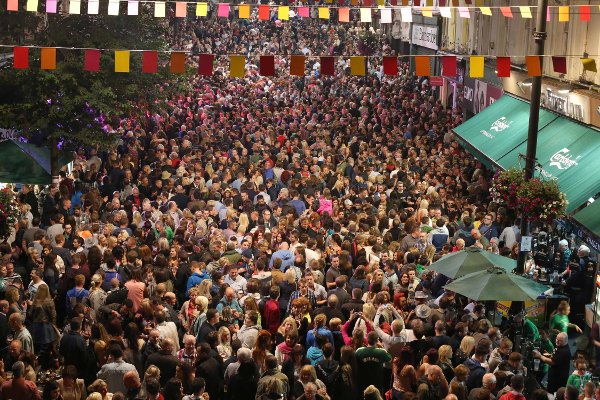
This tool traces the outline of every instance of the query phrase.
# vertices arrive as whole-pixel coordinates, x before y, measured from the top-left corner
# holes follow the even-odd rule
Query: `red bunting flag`
[[[527,56],[526,59],[526,63],[527,71],[529,76],[541,76],[541,61],[539,56]]]
[[[259,65],[259,74],[262,76],[274,76],[275,74],[275,61],[274,56],[270,55],[263,55],[265,56],[260,56]]]
[[[321,74],[325,76],[332,76],[335,74],[334,61],[334,57],[326,56],[322,56],[324,57],[320,57],[321,69]]]
[[[303,76],[305,71],[305,56],[299,55],[292,55],[290,61],[290,75],[295,76]]]
[[[394,76],[398,74],[398,61],[396,57],[388,56],[387,57],[383,57],[383,70],[385,75],[387,75]]]
[[[214,57],[216,57],[212,54],[202,54],[199,56],[198,67],[198,74],[202,76],[212,76],[213,74]]]
[[[260,20],[269,20],[270,18],[270,10],[269,5],[260,5],[259,8],[258,15]]]
[[[498,57],[497,60],[497,76],[500,77],[510,77],[511,69],[511,58],[509,57]]]
[[[373,0],[363,0],[363,6],[366,7],[371,7],[373,4]]]
[[[452,0],[452,7],[459,7],[459,0]]]
[[[84,67],[85,71],[96,72],[100,70],[100,50],[91,50],[91,49],[85,51],[85,65]]]
[[[13,50],[13,65],[15,69],[29,69],[29,48],[17,46]]]
[[[511,7],[500,7],[500,9],[504,17],[511,18],[513,18],[513,13],[512,15]]]
[[[579,7],[580,13],[580,20],[585,22],[589,22],[591,18],[591,10],[589,5],[582,5]]]
[[[567,72],[567,66],[566,57],[553,56],[552,58],[553,68],[554,72],[557,73],[562,74],[566,74]]]
[[[142,55],[142,72],[145,73],[153,73],[151,74],[157,73],[158,69],[158,53],[155,51],[144,51]]]
[[[182,52],[173,52],[171,53],[170,62],[170,72],[173,73],[179,74],[185,72],[186,53]]]
[[[430,74],[430,60],[429,56],[415,56],[415,71],[417,76],[429,76]]]
[[[397,6],[398,2],[397,4],[397,0],[391,0],[389,1],[391,6]],[[344,0],[340,0],[342,1]]]
[[[457,58],[454,56],[443,56],[442,59],[442,74],[449,77],[456,77],[457,73]]]
[[[470,5],[472,4],[472,1],[470,0],[464,0],[465,2],[465,4]]]
[[[439,7],[445,7],[446,5],[446,0],[439,0]]]

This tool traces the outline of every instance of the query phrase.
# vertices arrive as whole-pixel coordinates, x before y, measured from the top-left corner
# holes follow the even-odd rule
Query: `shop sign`
[[[430,85],[433,86],[442,86],[443,84],[443,78],[439,76],[434,76],[430,77]]]
[[[592,99],[587,95],[576,92],[564,91],[560,88],[546,84],[542,84],[541,103],[542,107],[586,124],[590,124],[592,119],[590,114],[591,102]]]
[[[424,47],[435,50],[439,49],[438,48],[438,26],[428,25],[413,24],[412,29],[412,33],[411,42],[412,44]]]

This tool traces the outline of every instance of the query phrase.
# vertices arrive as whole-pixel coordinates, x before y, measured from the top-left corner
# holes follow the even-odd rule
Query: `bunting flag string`
[[[452,18],[455,14],[462,18],[471,18],[471,14],[477,13],[491,17],[495,12],[507,18],[514,18],[514,11],[524,19],[532,19],[532,9],[537,10],[538,6],[482,6],[478,0],[473,6],[471,0],[465,0],[462,7],[457,0],[439,1],[439,7],[434,7],[430,1],[420,3],[411,7],[406,0],[402,0],[400,6],[398,0],[388,0],[388,6],[385,0],[350,0],[350,5],[344,4],[349,0],[339,0],[335,5],[333,0],[327,0],[325,5],[280,5],[246,4],[233,5],[229,3],[210,4],[206,1],[199,2],[174,0],[108,0],[107,15],[118,16],[120,11],[120,2],[127,2],[127,16],[139,16],[139,4],[154,4],[154,18],[166,18],[166,3],[175,3],[175,18],[186,18],[188,14],[188,6],[194,7],[196,17],[207,17],[209,10],[214,9],[219,18],[233,18],[232,10],[236,10],[237,19],[251,19],[252,9],[257,9],[257,19],[268,20],[276,16],[281,22],[297,16],[303,18],[316,18],[326,20],[334,20],[332,10],[337,10],[338,22],[350,22],[349,11],[353,9],[360,11],[358,20],[363,23],[372,23],[371,11],[379,12],[380,23],[392,23],[392,10],[400,10],[400,20],[404,22],[412,22],[413,11],[425,17],[432,17],[439,14],[442,18]],[[559,6],[548,6],[547,20],[551,21],[551,15],[558,15],[558,22],[568,22],[578,15],[581,22],[590,22],[592,13],[600,13],[600,6],[582,5],[561,5]],[[39,0],[6,0],[6,12],[39,12]],[[76,15],[81,14],[81,0],[69,0],[66,13]],[[88,0],[87,14],[92,15],[99,14],[99,0]],[[46,0],[45,13],[57,13],[58,0]],[[309,11],[316,8],[314,15]],[[420,6],[426,2],[427,6]],[[458,10],[457,14],[451,11]]]
[[[482,78],[484,74],[486,60],[495,60],[497,77],[510,77],[512,61],[518,59],[524,61],[528,76],[542,76],[542,58],[551,57],[553,72],[561,74],[567,74],[567,59],[580,58],[582,71],[597,72],[596,60],[600,55],[588,55],[584,57],[577,55],[536,55],[500,56],[488,55],[466,56],[440,55],[374,56],[340,55],[336,56],[312,56],[281,54],[259,55],[231,55],[199,54],[183,50],[132,50],[98,49],[63,47],[19,46],[0,44],[0,48],[13,48],[13,69],[30,69],[30,49],[40,49],[40,69],[51,71],[57,68],[57,49],[68,51],[84,51],[83,70],[90,72],[100,72],[102,53],[113,55],[115,73],[131,73],[131,53],[141,53],[141,72],[152,74],[159,72],[159,54],[169,54],[168,71],[173,74],[184,74],[189,66],[188,59],[198,63],[198,75],[207,76],[213,75],[217,57],[228,57],[230,77],[245,77],[248,59],[258,58],[258,73],[264,76],[276,76],[280,65],[276,57],[289,60],[289,75],[303,77],[308,59],[318,59],[321,75],[332,76],[336,73],[336,60],[340,61],[337,66],[340,72],[344,66],[349,66],[351,75],[366,76],[369,59],[381,61],[384,75],[398,75],[398,59],[408,59],[412,61],[417,76],[431,76],[431,70],[436,61],[440,61],[442,75],[453,77],[457,75],[457,58],[469,59],[469,76],[473,78]]]

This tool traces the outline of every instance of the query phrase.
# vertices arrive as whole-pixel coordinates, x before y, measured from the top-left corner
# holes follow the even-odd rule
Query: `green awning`
[[[573,216],[574,219],[582,225],[588,230],[598,237],[600,237],[600,201],[595,201],[595,202],[587,206]]]
[[[539,165],[535,174],[545,179],[552,179],[557,181],[562,191],[566,194],[569,204],[567,208],[568,212],[572,211],[600,192],[600,177],[597,173],[600,169],[600,132],[574,122],[565,118],[559,117],[550,124],[539,130],[536,157]],[[504,169],[519,165],[519,154],[525,154],[527,142],[523,143],[496,161]]]
[[[50,148],[37,146],[33,144],[21,142],[17,140],[6,140],[0,143],[0,182],[7,183],[42,184],[51,184],[50,158]],[[70,152],[59,152],[58,163],[58,167],[61,168],[72,160],[73,158]]]
[[[504,95],[484,110],[454,129],[455,134],[460,138],[463,145],[480,160],[488,165],[500,166],[496,161],[526,141],[529,121],[529,103],[508,95]],[[558,116],[545,110],[540,110],[539,129],[543,128],[558,118]]]

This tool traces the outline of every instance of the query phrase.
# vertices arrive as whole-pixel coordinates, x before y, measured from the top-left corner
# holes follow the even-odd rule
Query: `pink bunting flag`
[[[57,0],[46,0],[46,13],[57,13]]]
[[[309,18],[310,17],[309,8],[307,7],[298,7],[298,15],[301,17],[305,18]]]
[[[227,18],[229,17],[230,7],[231,6],[227,3],[220,3],[218,6],[218,17]]]

